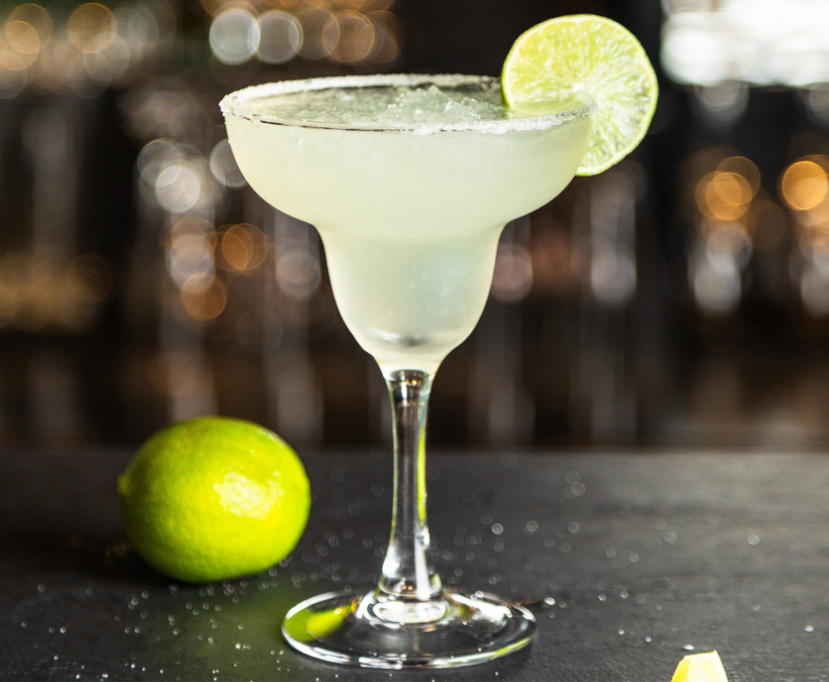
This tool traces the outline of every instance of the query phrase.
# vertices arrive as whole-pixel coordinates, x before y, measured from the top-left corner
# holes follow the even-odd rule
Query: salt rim
[[[477,84],[499,86],[499,81],[494,77],[457,74],[378,74],[374,75],[351,75],[280,81],[251,86],[229,93],[220,101],[219,106],[224,116],[228,115],[258,123],[296,127],[362,132],[406,132],[423,135],[445,132],[473,132],[503,134],[514,131],[543,130],[591,115],[595,107],[588,104],[577,109],[551,114],[510,119],[450,123],[442,124],[428,123],[402,124],[390,127],[388,123],[383,123],[381,127],[371,127],[370,123],[362,127],[349,127],[344,125],[284,120],[276,116],[245,111],[244,104],[246,100],[294,93],[306,90],[320,90],[332,88],[366,87],[387,85],[411,87],[429,83],[442,88],[468,84]]]

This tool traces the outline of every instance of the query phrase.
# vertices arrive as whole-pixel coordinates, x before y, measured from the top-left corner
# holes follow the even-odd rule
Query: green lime
[[[577,99],[593,106],[592,131],[586,154],[578,171],[578,175],[595,175],[616,164],[636,147],[645,135],[656,108],[658,89],[655,72],[641,44],[626,28],[607,18],[584,14],[558,17],[542,22],[519,36],[507,56],[502,73],[502,86],[505,103],[515,109],[533,109],[542,104],[552,105]]]
[[[127,469],[117,480],[127,537],[138,554],[155,569],[171,577],[188,582],[209,582],[260,573],[285,557],[296,545],[306,525],[310,506],[310,487],[303,465],[293,450],[274,433],[247,421],[215,417],[204,417],[178,423],[158,432],[143,444]]]

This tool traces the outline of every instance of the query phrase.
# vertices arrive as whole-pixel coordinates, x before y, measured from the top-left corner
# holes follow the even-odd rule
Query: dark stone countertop
[[[554,597],[556,605],[537,611],[539,627],[532,647],[492,663],[453,671],[372,671],[326,665],[292,652],[281,639],[278,626],[286,610],[300,599],[347,584],[370,585],[377,575],[388,534],[391,490],[391,458],[326,452],[304,458],[316,497],[306,534],[290,558],[263,576],[206,586],[171,583],[145,567],[124,544],[114,482],[132,453],[101,450],[46,451],[6,448],[0,458],[0,680],[518,680],[530,682],[668,682],[678,661],[690,651],[719,650],[731,682],[810,682],[829,678],[829,456],[817,453],[680,451],[430,455],[429,514],[444,582],[530,601]]]

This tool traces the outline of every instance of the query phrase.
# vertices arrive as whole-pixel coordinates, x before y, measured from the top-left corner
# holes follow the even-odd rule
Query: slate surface
[[[557,604],[537,609],[540,624],[533,646],[501,661],[453,671],[370,671],[320,664],[290,651],[277,634],[282,615],[297,600],[347,584],[370,584],[376,577],[388,532],[391,490],[391,460],[364,454],[320,453],[304,458],[316,497],[308,530],[291,558],[264,576],[208,586],[176,585],[146,569],[124,544],[114,482],[131,455],[121,451],[39,451],[4,449],[0,459],[0,680],[518,680],[530,682],[668,682],[678,661],[690,651],[719,650],[731,682],[807,682],[829,679],[829,459],[826,455],[749,452],[434,454],[429,461],[429,514],[443,582],[537,603],[551,596]]]

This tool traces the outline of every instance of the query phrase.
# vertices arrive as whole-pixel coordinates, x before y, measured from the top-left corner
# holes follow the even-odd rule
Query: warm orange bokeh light
[[[211,273],[196,273],[187,278],[181,288],[180,299],[183,306],[188,315],[197,320],[206,322],[214,319],[221,314],[227,303],[227,291],[225,285]]]
[[[183,217],[170,227],[169,244],[177,256],[192,261],[200,261],[206,253],[212,253],[215,244],[216,236],[211,223],[204,219],[193,217]]]
[[[348,11],[335,14],[324,25],[321,35],[324,48],[327,54],[337,61],[344,63],[357,63],[366,59],[374,49],[376,37],[373,23],[364,15],[359,12]]]
[[[41,36],[46,37],[50,36],[53,28],[53,20],[48,10],[38,3],[23,3],[11,9],[8,15],[7,21],[23,21],[32,24],[38,31]]]
[[[710,218],[725,221],[731,221],[736,220],[745,214],[753,197],[752,189],[748,180],[739,173],[727,171],[718,171],[705,175],[698,183],[696,189],[696,199],[698,207],[703,214]]]
[[[304,0],[259,0],[262,4],[270,8],[277,9],[289,9],[298,4],[304,3]],[[214,2],[221,1],[219,0],[211,0]]]
[[[718,164],[716,171],[737,174],[747,181],[750,188],[752,198],[757,195],[761,184],[761,174],[755,163],[749,159],[743,156],[730,156]]]
[[[34,26],[27,22],[17,20],[13,21],[9,21],[5,24],[4,31],[9,46],[17,52],[24,55],[37,55],[41,50],[43,46],[43,42],[40,35]]]
[[[714,192],[716,197],[730,205],[741,207],[748,203],[753,197],[750,184],[745,177],[740,174],[733,172],[716,172],[712,178],[709,186],[709,190]]]
[[[69,18],[66,29],[68,38],[72,45],[82,52],[89,53],[95,53],[105,50],[111,43],[117,28],[117,21],[112,11],[107,7],[99,3],[90,2],[81,5],[73,11]]]
[[[826,168],[816,160],[810,159],[803,159],[793,163],[786,168],[780,182],[780,192],[783,199],[790,208],[801,211],[807,211],[815,208],[823,202],[829,191],[829,179]]]
[[[221,253],[229,269],[240,271],[248,271],[258,268],[264,261],[267,256],[269,246],[266,237],[258,227],[250,224],[242,223],[230,227],[223,235],[221,241]]]

